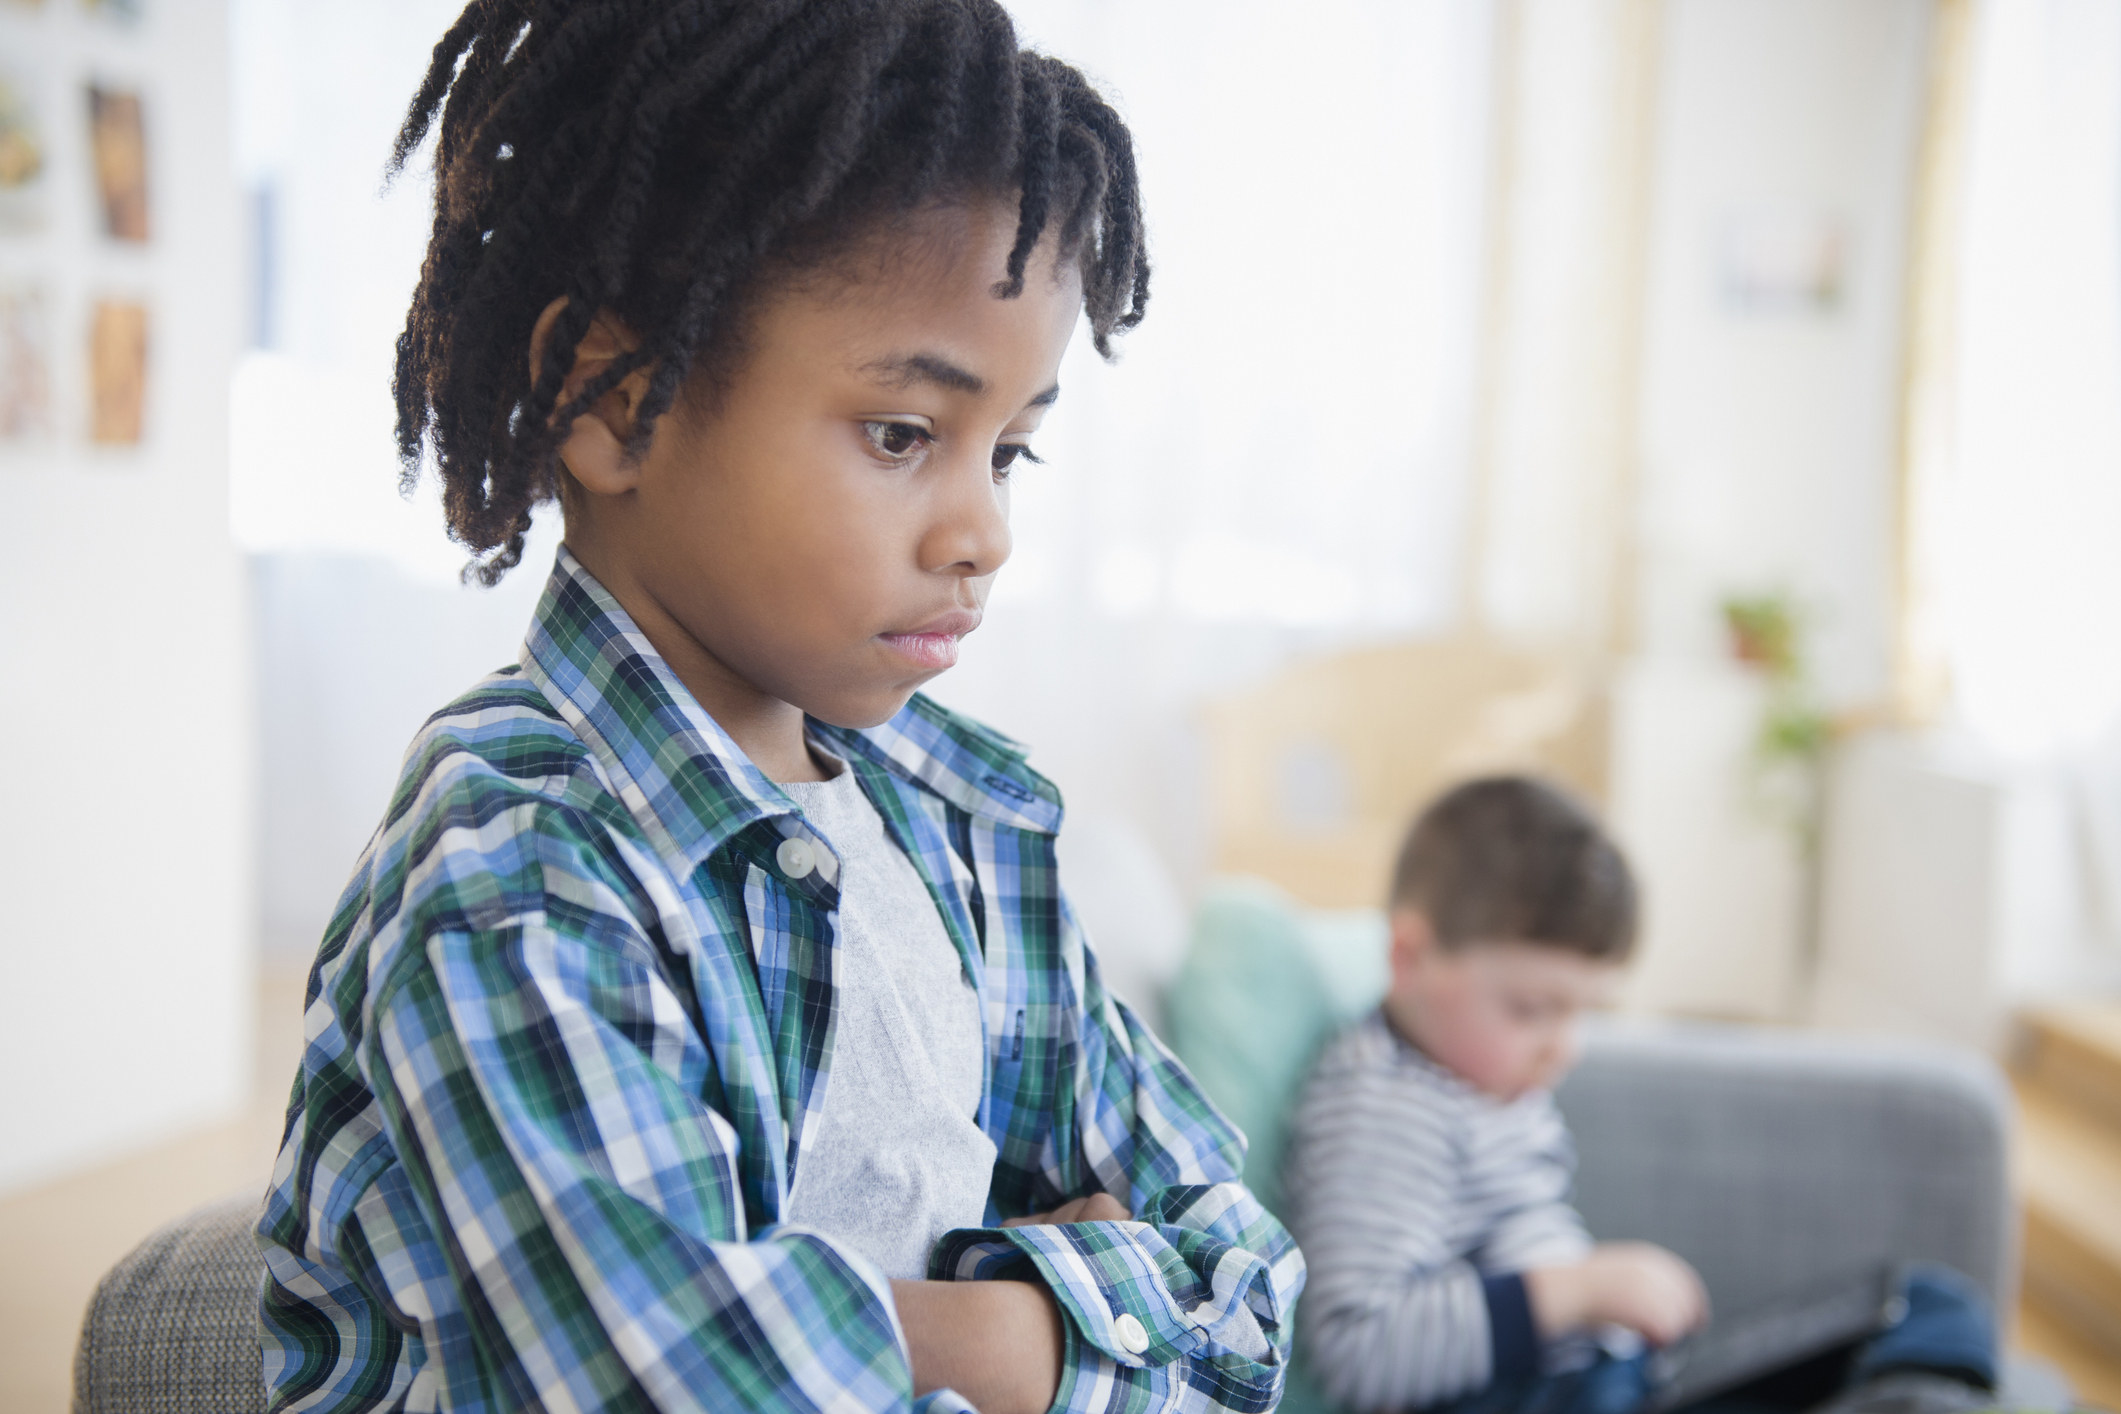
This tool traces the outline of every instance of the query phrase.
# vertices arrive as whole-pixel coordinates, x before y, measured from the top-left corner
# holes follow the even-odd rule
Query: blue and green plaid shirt
[[[886,1411],[912,1404],[910,1372],[887,1281],[861,1256],[780,1219],[834,1064],[836,862],[828,844],[699,707],[613,598],[563,550],[520,657],[432,718],[411,747],[395,797],[329,927],[307,990],[307,1045],[260,1234],[268,1270],[262,1301],[266,1377],[275,1409]],[[918,696],[892,722],[864,732],[811,724],[818,745],[845,758],[927,885],[980,997],[989,1066],[979,1120],[998,1148],[986,1228],[949,1233],[930,1259],[936,1279],[1043,1278],[1066,1316],[1060,1410],[1267,1410],[1279,1397],[1303,1263],[1286,1233],[1238,1181],[1243,1141],[1154,1037],[1106,992],[1055,874],[1059,796],[1007,740]],[[1137,1221],[1002,1229],[990,1225],[1102,1190],[1125,1201]],[[811,843],[818,865],[790,878],[777,851],[792,836]],[[947,1391],[923,1402],[937,1410],[965,1407]]]

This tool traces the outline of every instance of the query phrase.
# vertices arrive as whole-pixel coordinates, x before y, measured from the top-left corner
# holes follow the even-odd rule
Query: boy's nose
[[[969,578],[994,574],[1008,559],[1014,542],[1009,528],[1006,488],[995,483],[990,453],[964,458],[965,465],[951,467],[934,506],[934,516],[921,544],[921,566],[932,573],[958,573]]]

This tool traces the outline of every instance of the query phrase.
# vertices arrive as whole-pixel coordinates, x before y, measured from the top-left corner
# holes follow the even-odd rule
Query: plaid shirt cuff
[[[1058,1408],[1095,1408],[1069,1399],[1070,1386],[1090,1374],[1092,1384],[1110,1388],[1110,1377],[1085,1366],[1116,1365],[1126,1370],[1156,1367],[1190,1357],[1234,1354],[1271,1368],[1281,1360],[1264,1333],[1251,1298],[1270,1299],[1266,1262],[1254,1254],[1225,1245],[1205,1273],[1196,1272],[1154,1225],[1137,1222],[1100,1222],[953,1231],[937,1243],[930,1270],[938,1279],[975,1280],[1026,1276],[1026,1263],[1042,1277],[1069,1318],[1070,1356]]]

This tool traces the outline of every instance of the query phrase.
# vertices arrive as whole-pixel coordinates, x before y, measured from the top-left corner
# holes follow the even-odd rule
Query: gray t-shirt
[[[823,1104],[812,1135],[800,1152],[785,1220],[817,1229],[867,1257],[892,1278],[923,1279],[930,1250],[945,1231],[982,1224],[997,1150],[976,1121],[986,1073],[979,1000],[930,894],[906,854],[898,848],[850,769],[829,781],[781,785],[839,857],[838,1016]]]

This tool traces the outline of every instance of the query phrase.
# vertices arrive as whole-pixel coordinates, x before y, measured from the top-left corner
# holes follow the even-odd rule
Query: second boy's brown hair
[[[1588,810],[1560,789],[1528,777],[1500,776],[1473,780],[1442,795],[1419,816],[1400,851],[1390,903],[1420,909],[1446,948],[1482,941],[1525,941],[1565,948],[1600,960],[1621,961],[1633,950],[1638,924],[1638,891],[1625,859]]]

